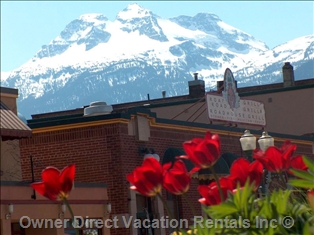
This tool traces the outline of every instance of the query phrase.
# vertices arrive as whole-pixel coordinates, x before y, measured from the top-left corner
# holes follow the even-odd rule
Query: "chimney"
[[[282,67],[283,79],[283,83],[284,87],[289,87],[294,86],[294,73],[293,66],[289,63],[291,62],[285,62],[284,66]]]
[[[219,94],[222,93],[224,82],[225,81],[217,81],[217,91]]]
[[[162,93],[162,98],[166,98],[166,91],[163,90]]]
[[[201,98],[205,96],[205,82],[202,80],[198,80],[198,73],[194,73],[194,80],[188,82],[189,88],[189,98]]]

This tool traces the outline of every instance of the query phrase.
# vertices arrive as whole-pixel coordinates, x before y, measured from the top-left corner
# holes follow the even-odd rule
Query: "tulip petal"
[[[57,198],[61,192],[62,191],[60,182],[59,178],[60,174],[60,172],[57,168],[53,167],[48,167],[42,171],[42,181],[43,181],[45,185],[46,195],[49,199],[53,198]]]
[[[153,196],[160,192],[162,187],[163,168],[161,166],[159,162],[154,158],[146,158],[143,162],[142,166],[138,167],[131,173],[127,175],[127,180],[133,185],[130,189],[136,190],[140,193],[145,196]]]
[[[59,179],[60,172],[57,168],[53,167],[49,167],[45,168],[42,172],[42,181],[46,182],[49,181],[58,181]]]
[[[35,191],[38,191],[36,192],[43,196],[45,196],[45,191],[46,193],[45,186],[44,182],[35,182],[37,183],[32,183],[31,186]]]
[[[60,180],[62,192],[67,193],[71,191],[72,189],[75,176],[75,171],[76,169],[75,164],[73,164],[66,167],[61,171],[59,180]]]
[[[232,165],[230,170],[230,174],[233,180],[240,182],[241,186],[243,186],[247,180],[249,168],[250,162],[247,160],[243,158],[242,158],[235,160]]]
[[[179,160],[175,161],[171,169],[166,166],[165,168],[169,170],[165,171],[164,172],[163,185],[166,190],[175,195],[180,195],[186,192],[189,188],[190,183],[191,179],[190,176],[187,171],[185,164],[182,160]]]
[[[126,177],[129,182],[134,185],[134,177],[133,173],[129,173],[129,175],[128,173]]]
[[[199,167],[195,167],[188,173],[190,176],[197,172],[202,168]]]
[[[291,161],[291,167],[295,169],[307,171],[305,170],[308,170],[308,166],[305,163],[303,159],[303,156],[302,155],[298,155],[298,156],[292,158]]]
[[[166,163],[162,166],[163,170],[163,172],[168,171],[171,167],[173,164],[172,162],[167,162],[169,163]]]

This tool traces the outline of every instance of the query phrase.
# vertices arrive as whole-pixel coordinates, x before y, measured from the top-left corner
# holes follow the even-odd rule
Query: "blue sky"
[[[59,35],[66,25],[83,14],[90,13],[102,13],[110,20],[114,20],[118,12],[126,8],[128,4],[137,3],[143,7],[164,18],[169,18],[181,15],[186,15],[193,16],[200,12],[209,12],[218,15],[222,21],[243,31],[266,43],[271,48],[296,38],[314,33],[314,21],[313,17],[314,13],[314,2],[310,1],[264,1],[245,1],[241,2],[233,1],[140,1],[57,1],[53,2],[45,1],[20,1],[1,1],[1,71],[10,71],[17,68],[29,60],[40,50],[42,45],[48,44],[54,38]]]

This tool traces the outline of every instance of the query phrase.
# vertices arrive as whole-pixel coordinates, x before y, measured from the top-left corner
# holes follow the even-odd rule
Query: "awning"
[[[184,151],[184,150],[176,148],[168,148],[165,152],[162,159],[162,165],[164,165],[166,163],[171,162],[173,163],[176,159],[177,156],[186,155]],[[186,159],[182,159],[185,164],[188,171],[192,170],[194,168],[194,164],[190,161]]]
[[[24,138],[30,137],[32,135],[32,131],[16,114],[7,107],[4,103],[0,102],[0,134],[2,138],[2,140],[8,140]]]
[[[230,172],[230,168],[234,160],[238,158],[238,156],[234,154],[230,153],[225,153],[221,155],[221,156],[214,166],[215,173],[216,173],[218,177],[228,175]],[[169,162],[173,162],[175,161],[177,156],[184,155],[186,155],[185,154],[184,150],[176,148],[168,148],[165,152],[163,157],[162,160],[162,165]],[[209,169],[201,169],[200,171],[193,176],[193,178],[196,178],[204,180],[209,179],[213,179],[213,175]],[[190,161],[186,159],[182,159],[184,161],[188,171],[190,171],[194,166],[194,164]]]

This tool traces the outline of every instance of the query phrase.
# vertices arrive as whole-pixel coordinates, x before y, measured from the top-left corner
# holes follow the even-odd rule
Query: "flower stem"
[[[158,193],[157,196],[159,197],[163,204],[167,212],[167,213],[171,219],[175,219],[173,215],[170,210],[170,209],[167,204],[167,203],[164,199],[160,193]]]
[[[189,201],[186,195],[186,193],[183,193],[182,196],[189,206],[191,210],[194,217],[196,216],[195,208],[193,206],[190,201],[190,199]]]
[[[279,175],[282,182],[285,184],[285,185],[287,189],[287,183],[283,176],[283,174],[281,170],[279,174]]]
[[[167,214],[168,214],[170,218],[175,220],[176,219],[171,212],[170,208],[168,207],[167,203],[164,199],[160,193],[157,193],[157,195],[162,202],[167,212]],[[176,235],[179,235],[180,233],[180,228],[178,227],[176,227]]]
[[[72,227],[74,222],[75,224],[75,221],[74,214],[70,205],[67,199],[65,198],[63,198],[63,200],[69,211],[71,215],[72,219]],[[76,228],[75,227],[76,235],[79,235],[79,230]]]
[[[220,195],[222,203],[224,200],[224,195],[222,190],[217,176],[213,167],[212,165],[210,168],[210,169],[212,173],[217,184],[217,185]]]
[[[194,206],[191,204],[190,199],[189,201],[186,195],[186,193],[183,193],[182,196],[185,200],[189,206],[192,212],[193,216],[193,222],[195,219],[196,214]],[[193,228],[192,233],[192,235],[195,235],[195,230],[194,232],[195,228]]]

